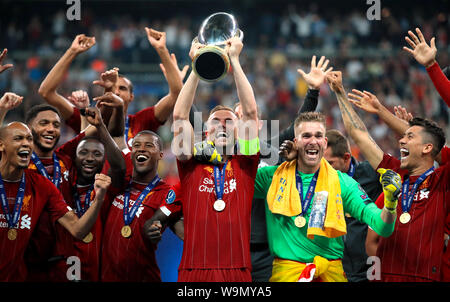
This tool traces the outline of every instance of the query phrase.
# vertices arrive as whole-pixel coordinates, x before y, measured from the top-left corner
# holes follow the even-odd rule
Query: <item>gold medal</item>
[[[226,205],[224,201],[221,199],[219,199],[215,201],[213,206],[215,210],[219,212],[223,211]]]
[[[302,216],[297,216],[294,221],[295,225],[299,228],[301,228],[305,226],[306,224],[306,219]]]
[[[18,234],[16,229],[9,229],[7,235],[8,239],[12,241],[15,240],[16,240],[17,237],[17,233]]]
[[[90,231],[83,239],[82,241],[85,243],[90,243],[93,239],[93,235]]]
[[[404,224],[408,223],[411,219],[411,215],[407,212],[403,212],[400,216],[399,221],[403,224]]]
[[[126,225],[122,227],[121,231],[121,235],[125,238],[129,238],[131,235],[132,231],[130,226],[128,225]]]

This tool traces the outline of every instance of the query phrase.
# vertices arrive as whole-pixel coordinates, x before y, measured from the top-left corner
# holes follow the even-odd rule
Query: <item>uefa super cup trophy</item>
[[[230,65],[230,60],[226,52],[225,48],[227,40],[236,36],[242,41],[243,37],[243,33],[239,28],[234,16],[228,13],[220,12],[211,15],[204,20],[201,26],[197,37],[194,38],[193,42],[199,41],[198,42],[205,45],[205,47],[200,48],[195,55],[192,63],[193,71],[203,80],[209,82],[216,82],[223,78],[228,72]]]

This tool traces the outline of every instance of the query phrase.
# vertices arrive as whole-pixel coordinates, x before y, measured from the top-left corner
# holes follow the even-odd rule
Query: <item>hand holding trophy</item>
[[[199,77],[201,79],[208,82],[215,82],[221,80],[227,73],[230,67],[230,59],[226,50],[227,40],[237,36],[242,41],[243,37],[243,33],[238,27],[238,25],[233,15],[224,12],[220,12],[211,15],[204,20],[200,28],[198,36],[194,38],[193,43],[198,43],[203,45],[203,47],[198,47],[194,54],[192,56],[192,64],[193,70]]]

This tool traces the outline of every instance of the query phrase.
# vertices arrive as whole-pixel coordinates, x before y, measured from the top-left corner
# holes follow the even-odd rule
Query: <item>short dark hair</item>
[[[294,127],[297,128],[300,123],[305,122],[318,122],[323,124],[326,129],[326,122],[325,117],[322,113],[318,112],[305,112],[303,113],[302,113],[296,118],[294,123]]]
[[[132,83],[130,79],[129,79],[123,75],[122,74],[118,74],[118,77],[123,78],[127,80],[128,80],[129,84],[129,87],[130,93],[133,93],[134,89],[133,83]]]
[[[409,121],[410,127],[415,126],[421,126],[429,139],[424,141],[431,143],[433,147],[431,155],[436,156],[441,150],[445,144],[446,139],[445,134],[442,128],[438,126],[436,122],[426,119],[418,117],[416,117]]]
[[[27,112],[25,118],[25,123],[28,124],[41,112],[46,111],[52,111],[56,113],[59,117],[62,120],[61,115],[59,111],[56,107],[46,104],[40,104],[32,107]]]
[[[327,147],[331,147],[332,155],[338,157],[342,157],[347,153],[351,153],[350,149],[350,145],[348,139],[339,131],[335,129],[331,129],[326,132],[326,136],[328,140]]]
[[[161,151],[163,150],[163,146],[161,137],[156,133],[150,130],[143,130],[134,136],[137,137],[139,135],[144,134],[148,134],[153,136],[157,138],[157,143],[160,150]]]
[[[92,136],[86,136],[84,137],[79,141],[77,147],[81,142],[89,140],[94,140],[102,144],[103,145],[104,145],[103,143],[98,137],[94,136],[90,135]]]

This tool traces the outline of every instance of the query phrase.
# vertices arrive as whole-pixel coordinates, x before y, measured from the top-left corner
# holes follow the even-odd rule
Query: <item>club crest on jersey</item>
[[[171,204],[175,201],[176,195],[174,191],[174,190],[170,189],[166,197],[166,204]]]

